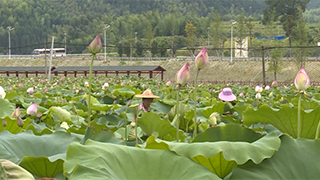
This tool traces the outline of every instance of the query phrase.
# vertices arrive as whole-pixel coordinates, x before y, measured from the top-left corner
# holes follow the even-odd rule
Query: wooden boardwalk
[[[163,80],[163,74],[166,70],[160,66],[93,66],[92,71],[92,72],[95,76],[99,74],[104,74],[102,75],[108,76],[108,74],[116,74],[114,75],[124,74],[128,75],[133,74],[137,74],[140,78],[141,74],[149,74],[149,78],[153,78],[153,74],[161,74],[161,80]],[[37,76],[40,74],[46,74],[46,68],[44,67],[0,67],[0,74],[4,74],[8,76],[12,75],[13,74],[17,76],[21,75],[25,75],[27,78],[30,74],[34,74]],[[69,74],[73,75],[75,78],[79,74],[84,74],[86,77],[89,73],[89,67],[87,66],[66,66],[62,67],[52,67],[51,70],[51,74],[57,75],[61,74],[65,76]]]

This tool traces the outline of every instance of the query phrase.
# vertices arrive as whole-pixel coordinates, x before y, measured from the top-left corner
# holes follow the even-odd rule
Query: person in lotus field
[[[231,89],[232,88],[225,88],[222,90],[223,91],[219,93],[219,99],[223,100],[222,101],[230,102],[232,103],[235,99],[236,101],[236,97],[233,93]]]
[[[150,89],[145,90],[142,94],[140,94],[135,95],[135,97],[140,98],[142,98],[142,104],[140,104],[139,109],[144,111],[145,112],[149,112],[151,110],[150,107],[153,101],[153,99],[157,99],[160,98],[160,97],[153,94]]]
[[[231,115],[233,114],[232,110],[232,106],[233,106],[237,103],[233,102],[236,100],[236,96],[233,94],[232,89],[227,87],[228,88],[225,88],[220,92],[218,98],[219,96],[219,99],[225,102],[230,102],[230,104],[225,104],[224,110],[225,110],[224,116],[225,115]]]

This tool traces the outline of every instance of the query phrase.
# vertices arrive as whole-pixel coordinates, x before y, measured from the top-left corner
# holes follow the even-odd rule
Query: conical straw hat
[[[153,94],[150,89],[145,90],[142,94],[139,94],[135,95],[135,97],[140,98],[160,98],[160,97]]]

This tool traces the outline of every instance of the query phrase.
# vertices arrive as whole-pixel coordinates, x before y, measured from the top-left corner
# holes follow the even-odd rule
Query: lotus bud
[[[190,73],[189,62],[188,62],[177,72],[176,77],[176,82],[180,85],[182,86],[186,84],[189,79],[190,75]]]
[[[260,98],[261,100],[261,93],[257,93],[255,96],[255,98],[259,100]]]
[[[60,127],[64,128],[64,129],[68,130],[69,128],[68,124],[66,122],[62,122],[60,125]]]
[[[23,127],[24,123],[22,119],[19,117],[17,119],[17,124],[19,127]]]
[[[131,111],[134,115],[135,116],[137,116],[139,112],[139,104],[133,104],[135,105],[131,105],[129,106]]]
[[[142,86],[143,89],[146,89],[146,85],[145,82]]]
[[[276,87],[277,85],[277,81],[273,81],[271,85],[271,87]]]
[[[201,51],[196,57],[195,60],[195,64],[198,70],[203,69],[209,62],[209,60],[206,48],[205,46]]]
[[[257,93],[261,93],[263,90],[264,89],[260,86],[256,86],[255,89],[256,94]]]
[[[239,95],[240,97],[244,96],[244,93],[242,91]]]
[[[84,85],[86,86],[84,87],[89,87],[89,85],[88,81],[85,81]]]
[[[0,86],[0,95],[4,100],[4,98],[6,95],[6,94],[3,88]]]
[[[273,98],[273,92],[271,92],[268,96],[271,98],[272,96]]]
[[[32,116],[36,114],[37,112],[37,104],[35,103],[31,105],[27,108],[27,114]]]
[[[20,116],[20,107],[17,107],[11,115],[12,118],[16,118]]]
[[[2,123],[3,127],[6,127],[7,123],[5,119],[4,118]]]
[[[79,89],[76,89],[75,93],[76,92],[77,95],[79,93]]]
[[[131,104],[132,100],[130,99],[127,104],[129,107]]]
[[[89,48],[89,52],[95,55],[96,54],[100,52],[102,48],[102,45],[99,33],[95,38],[90,44],[88,48]]]
[[[220,121],[220,116],[217,112],[213,112],[209,117],[207,120],[207,123],[211,125],[212,126],[216,126]]]
[[[170,86],[171,84],[171,80],[169,80],[166,82],[166,86]]]
[[[310,84],[310,80],[308,76],[306,71],[305,71],[304,67],[302,67],[296,76],[294,83],[295,85],[298,90],[302,91],[306,90],[309,86]]]
[[[136,126],[136,123],[135,122],[131,122],[130,125],[132,128]]]
[[[34,90],[34,87],[31,87],[27,89],[27,93],[32,94],[33,94]]]
[[[109,88],[109,85],[106,81],[103,86],[107,88],[108,86]]]
[[[21,90],[23,87],[23,83],[19,83],[19,86],[18,86]]]
[[[269,90],[270,88],[270,86],[268,85],[266,85],[265,90]]]

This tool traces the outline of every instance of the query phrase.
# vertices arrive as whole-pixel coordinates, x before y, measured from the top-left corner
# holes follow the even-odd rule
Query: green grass
[[[242,61],[234,61],[234,65],[229,65],[229,61],[210,61],[210,64],[201,71],[198,78],[199,81],[211,81],[209,82],[219,81],[227,83],[237,81],[243,81],[247,82],[252,81],[255,83],[261,83],[263,79],[262,76],[262,61]],[[94,61],[94,66],[120,66],[118,65],[130,66],[159,65],[166,69],[164,73],[164,80],[170,79],[174,82],[176,73],[186,62],[190,62],[190,70],[191,72],[190,81],[194,80],[196,71],[195,66],[193,61],[180,61],[172,59],[173,60],[161,61],[127,61],[111,60],[106,62],[103,60],[98,60]],[[282,82],[283,81],[293,82],[296,75],[299,70],[293,61],[284,61],[283,71],[277,75],[277,80]],[[1,59],[0,62],[2,66],[45,66],[44,59],[10,59],[12,60],[5,59]],[[53,59],[52,66],[89,66],[90,60],[88,59],[80,59],[76,60],[72,59]],[[312,82],[313,81],[320,81],[317,69],[320,69],[320,62],[316,61],[311,61],[306,64],[305,68]],[[270,82],[273,81],[273,72],[266,72],[266,81]],[[155,75],[153,76],[160,79],[160,75]],[[267,69],[269,63],[265,63]],[[49,67],[49,62],[47,64]]]

